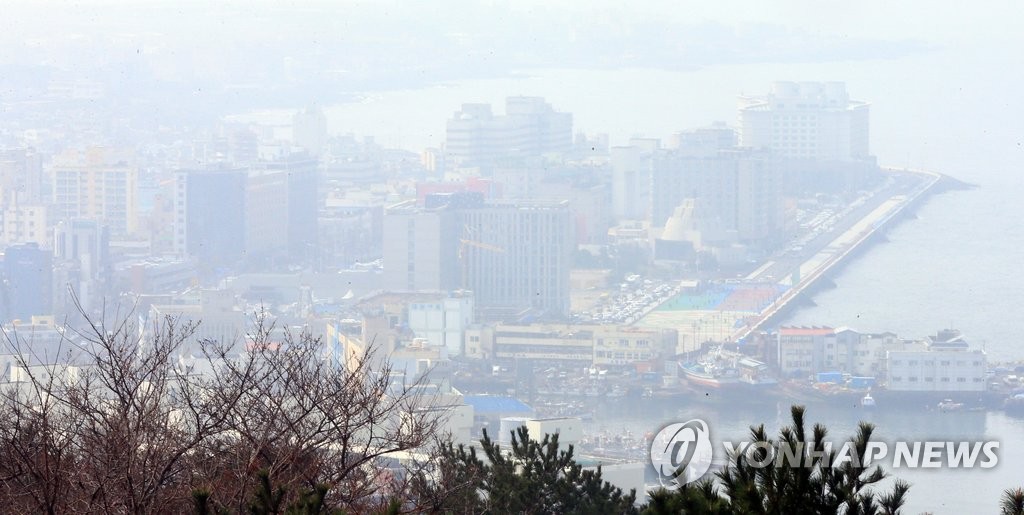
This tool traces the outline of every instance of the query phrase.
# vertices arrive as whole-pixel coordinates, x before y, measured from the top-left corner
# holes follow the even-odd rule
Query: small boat
[[[867,409],[872,409],[876,406],[876,402],[874,398],[873,398],[869,392],[862,397],[861,402],[861,407]]]
[[[952,399],[944,399],[943,401],[939,402],[937,406],[939,410],[943,412],[958,411],[963,409],[963,403],[954,402]]]

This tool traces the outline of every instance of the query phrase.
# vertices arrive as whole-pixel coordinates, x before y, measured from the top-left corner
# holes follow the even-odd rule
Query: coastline
[[[885,241],[887,231],[903,220],[913,216],[914,210],[936,194],[953,190],[973,189],[977,186],[937,172],[901,168],[881,167],[884,172],[892,174],[912,174],[921,178],[922,184],[907,195],[894,195],[833,240],[827,248],[805,260],[800,266],[800,280],[757,315],[755,322],[737,330],[731,337],[731,341],[739,341],[756,332],[783,320],[802,305],[811,301],[816,292],[834,286],[829,277],[876,243]],[[839,248],[833,252],[822,261],[822,252],[828,252],[828,248]],[[808,273],[804,273],[805,266],[809,268]]]

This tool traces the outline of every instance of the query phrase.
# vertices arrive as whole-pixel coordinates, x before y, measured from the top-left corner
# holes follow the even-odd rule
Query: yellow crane
[[[459,256],[460,260],[464,255],[464,253],[467,246],[474,247],[493,252],[505,253],[506,249],[500,246],[482,242],[471,239],[472,235],[472,231],[468,225],[464,225],[463,230],[465,236],[460,239]]]

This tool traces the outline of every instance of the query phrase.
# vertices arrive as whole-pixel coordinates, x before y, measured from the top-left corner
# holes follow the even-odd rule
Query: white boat
[[[964,407],[963,403],[954,402],[953,400],[949,399],[944,399],[943,401],[939,402],[937,406],[939,410],[944,412],[955,411],[959,411]]]
[[[863,408],[870,409],[874,408],[876,405],[876,400],[872,397],[870,393],[866,393],[861,400],[861,405]]]

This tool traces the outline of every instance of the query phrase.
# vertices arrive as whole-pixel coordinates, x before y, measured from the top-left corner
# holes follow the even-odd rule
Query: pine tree
[[[587,469],[574,460],[574,449],[571,445],[564,449],[560,448],[558,435],[545,435],[541,441],[531,439],[527,429],[522,427],[513,432],[509,451],[505,451],[485,433],[479,444],[484,456],[478,456],[476,448],[447,445],[442,448],[438,466],[438,477],[434,487],[424,492],[423,499],[435,499],[430,509],[437,513],[613,514],[635,513],[635,491],[626,493],[602,479],[601,468]]]

